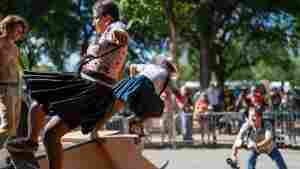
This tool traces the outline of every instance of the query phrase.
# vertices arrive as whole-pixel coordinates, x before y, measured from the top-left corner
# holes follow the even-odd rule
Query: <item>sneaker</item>
[[[237,161],[230,158],[227,158],[226,160],[227,164],[231,166],[232,169],[240,169],[239,165]]]
[[[7,131],[9,126],[8,125],[7,121],[3,119],[0,120],[1,121],[0,125],[0,129],[4,131]]]
[[[18,139],[8,140],[5,144],[5,148],[10,152],[34,152],[38,150],[38,143],[36,143],[32,141],[25,138],[16,138]]]

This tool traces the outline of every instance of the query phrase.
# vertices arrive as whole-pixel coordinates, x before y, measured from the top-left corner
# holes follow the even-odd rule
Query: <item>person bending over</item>
[[[254,107],[250,107],[249,110],[248,120],[243,124],[238,134],[234,144],[233,143],[231,159],[236,162],[238,158],[238,150],[244,146],[242,145],[246,145],[248,150],[250,151],[250,155],[247,162],[247,169],[255,169],[256,163],[258,156],[262,154],[266,154],[275,162],[278,169],[287,169],[286,164],[280,152],[276,146],[274,139],[274,131],[271,122],[266,120],[262,120],[262,113],[256,111]]]

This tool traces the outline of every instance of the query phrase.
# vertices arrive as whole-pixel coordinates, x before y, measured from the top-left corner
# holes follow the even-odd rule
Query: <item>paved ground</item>
[[[226,169],[230,169],[225,162],[226,157],[230,156],[230,152],[231,143],[235,136],[220,137],[217,141],[221,143],[221,145],[218,144],[220,148],[207,148],[207,144],[206,146],[196,144],[196,146],[183,144],[181,141],[182,139],[180,136],[176,139],[181,146],[177,146],[177,150],[165,148],[163,150],[160,145],[161,138],[157,135],[152,138],[153,143],[159,146],[149,146],[155,149],[147,149],[144,151],[144,155],[155,164],[160,167],[166,160],[170,160],[170,163],[168,169]],[[288,169],[300,169],[300,150],[284,149],[280,149],[283,155],[287,162]],[[257,169],[274,169],[276,168],[274,164],[267,156],[263,155],[258,159],[257,165]],[[245,151],[241,151],[241,162],[243,169],[245,169],[245,162],[247,158],[248,153]],[[0,169],[2,164],[4,164],[5,151],[0,150]],[[194,138],[196,143],[200,141],[197,135]],[[187,147],[193,147],[191,148],[185,148]]]
[[[212,149],[214,148],[184,148],[175,150],[165,148],[167,149],[147,149],[144,151],[144,155],[157,166],[161,166],[166,160],[170,160],[169,167],[168,165],[167,169],[207,169],[205,168],[212,169],[231,169],[226,165],[225,160],[230,154],[230,149],[226,148]],[[285,149],[281,151],[283,155],[286,160],[288,167],[288,169],[300,169],[300,150],[291,150]],[[257,169],[274,169],[276,168],[274,164],[268,156],[263,155],[259,157],[257,164]],[[245,162],[247,158],[248,152],[244,151],[241,151],[241,161],[242,169],[245,169]],[[0,164],[0,168],[5,164],[3,160],[6,154],[3,150],[0,150]]]
[[[215,149],[200,148],[196,149],[185,149],[173,150],[169,149],[157,150],[145,150],[144,155],[149,159],[157,166],[161,166],[166,160],[170,160],[170,165],[169,163],[168,169],[224,169],[230,169],[225,162],[226,157],[230,155],[230,149]],[[281,150],[282,153],[287,162],[288,169],[300,169],[300,151],[286,150]],[[276,167],[272,161],[269,157],[265,155],[261,155],[257,162],[257,169],[275,169]],[[245,162],[247,158],[248,152],[242,150],[241,154],[241,158],[242,168],[245,169]]]

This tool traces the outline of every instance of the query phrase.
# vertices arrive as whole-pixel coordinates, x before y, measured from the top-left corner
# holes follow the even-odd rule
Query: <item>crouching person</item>
[[[287,169],[286,164],[280,152],[276,146],[274,139],[274,131],[271,122],[267,121],[263,121],[262,117],[262,113],[256,112],[254,107],[250,107],[249,110],[248,120],[243,124],[240,130],[232,149],[231,159],[236,162],[238,158],[238,150],[245,145],[250,152],[251,152],[247,162],[247,169],[255,169],[257,159],[259,155],[263,154],[267,154],[275,163],[278,169]]]

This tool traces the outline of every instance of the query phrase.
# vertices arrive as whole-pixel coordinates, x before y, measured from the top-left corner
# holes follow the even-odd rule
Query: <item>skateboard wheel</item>
[[[11,158],[10,157],[6,157],[5,160],[6,164],[11,164]]]
[[[231,158],[227,158],[226,161],[226,162],[230,164],[234,162],[233,161]]]

